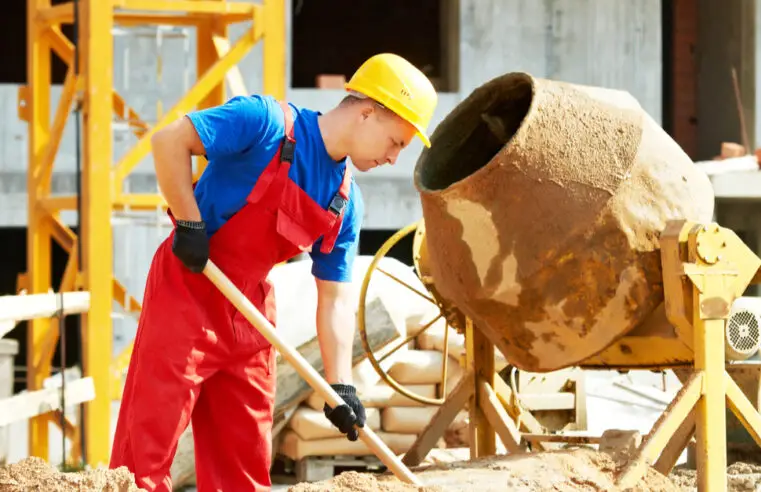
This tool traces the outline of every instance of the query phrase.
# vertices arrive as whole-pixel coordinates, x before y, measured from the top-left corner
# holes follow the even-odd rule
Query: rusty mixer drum
[[[529,371],[550,371],[571,366],[601,351],[639,325],[664,300],[658,237],[668,219],[712,220],[714,197],[709,179],[628,93],[534,78],[524,73],[509,73],[480,86],[439,124],[432,136],[432,148],[424,150],[416,165],[414,179],[421,198],[426,234],[428,261],[438,294],[470,317],[515,367]]]

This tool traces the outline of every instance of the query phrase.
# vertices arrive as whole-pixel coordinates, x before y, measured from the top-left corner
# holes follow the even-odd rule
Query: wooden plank
[[[0,322],[11,321],[19,322],[36,318],[45,318],[55,316],[61,309],[64,315],[88,312],[90,305],[90,292],[66,292],[61,295],[53,293],[45,294],[36,294],[9,296],[0,296]]]
[[[531,411],[554,410],[572,410],[576,408],[575,395],[572,393],[567,392],[563,393],[519,393],[519,400],[527,410]]]
[[[544,442],[547,443],[560,443],[580,445],[583,444],[599,444],[601,439],[600,436],[585,435],[579,434],[522,434],[522,438],[526,441],[534,443]]]
[[[478,378],[478,385],[479,401],[481,409],[485,416],[500,438],[507,449],[511,453],[523,453],[521,446],[521,433],[505,410],[491,386],[484,380]]]
[[[465,406],[475,391],[473,383],[473,372],[469,371],[462,378],[448,396],[429,423],[405,454],[402,460],[406,466],[417,466],[423,461],[457,415]]]
[[[272,431],[272,448],[271,457],[273,463],[274,461],[282,440],[283,431],[288,425],[299,407],[291,407],[283,413],[280,419],[274,421]]]
[[[493,388],[509,415],[519,423],[519,428],[524,431],[537,435],[545,433],[545,429],[531,413],[524,409],[513,405],[512,389],[499,375],[495,375]],[[547,450],[553,446],[538,442],[533,443],[534,450]]]
[[[48,388],[19,394],[0,400],[0,427],[16,421],[27,419],[53,411],[61,408],[61,388]],[[90,376],[66,383],[65,396],[66,405],[74,405],[93,400],[95,396],[95,390],[93,380]]]
[[[475,325],[472,321],[468,319],[466,330],[466,358],[468,367],[473,371],[475,380],[484,380],[490,386],[494,386],[495,374],[495,346]],[[496,432],[484,413],[481,407],[479,392],[474,391],[469,404],[470,420],[469,424],[471,457],[473,458],[496,455]]]
[[[285,410],[299,404],[308,398],[313,390],[307,383],[286,360],[278,355],[277,374],[277,391],[274,418],[279,418]],[[380,298],[376,298],[367,304],[366,313],[366,330],[369,345],[375,353],[399,337],[405,328],[397,326]],[[317,337],[298,347],[300,354],[324,377],[324,367]],[[362,345],[358,330],[355,330],[352,365],[356,365],[367,357]]]
[[[693,409],[671,438],[654,465],[654,468],[661,473],[668,476],[677,462],[682,453],[694,436],[696,431],[696,411]]]

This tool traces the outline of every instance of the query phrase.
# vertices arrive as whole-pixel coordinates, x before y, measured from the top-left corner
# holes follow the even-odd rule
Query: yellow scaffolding
[[[155,210],[166,205],[161,195],[123,193],[124,179],[150,152],[150,139],[154,132],[191,110],[222,104],[225,99],[225,76],[234,94],[245,89],[236,66],[257,42],[263,41],[263,92],[278,98],[285,98],[285,0],[264,0],[259,4],[210,0],[76,0],[51,7],[51,0],[27,0],[27,45],[28,67],[27,84],[19,89],[18,117],[29,124],[27,272],[19,277],[18,286],[32,293],[47,293],[51,287],[51,240],[55,240],[70,255],[61,282],[60,291],[88,290],[91,294],[90,311],[82,317],[83,373],[95,381],[96,399],[86,404],[82,421],[85,444],[84,462],[91,466],[109,463],[110,409],[114,372],[118,373],[129,351],[112,362],[112,303],[114,299],[128,310],[140,310],[140,305],[113,276],[112,212],[128,207],[132,210]],[[190,90],[151,128],[113,88],[113,25],[131,26],[146,25],[195,26],[197,34],[197,80]],[[82,168],[80,196],[51,196],[52,169],[68,116],[75,104],[82,110]],[[59,328],[48,319],[35,319],[28,324],[28,389],[40,389],[43,381],[50,374]],[[48,422],[58,423],[59,414],[52,412],[30,420],[29,454],[48,460]],[[116,164],[112,163],[112,116],[127,123],[139,141]],[[53,52],[69,66],[59,102],[51,124],[51,56]],[[81,229],[79,237],[60,219],[61,210],[76,210],[81,201]],[[252,23],[244,35],[231,47],[228,37],[228,24],[240,22]],[[61,31],[61,24],[76,24],[76,47]],[[80,431],[69,422],[63,422],[66,437],[76,442]],[[195,171],[198,177],[205,164],[200,158]],[[80,269],[78,259],[80,246],[82,262]]]

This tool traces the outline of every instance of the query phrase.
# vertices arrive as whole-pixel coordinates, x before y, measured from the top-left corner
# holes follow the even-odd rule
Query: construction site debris
[[[519,369],[536,372],[551,371],[575,365],[598,353],[641,324],[664,301],[658,236],[671,218],[709,222],[712,217],[714,198],[710,180],[629,93],[539,79],[524,73],[512,73],[495,78],[475,90],[443,119],[432,135],[432,147],[421,152],[414,175],[423,210],[429,266],[438,293],[447,304],[457,306]]]
[[[717,159],[723,159],[735,157],[739,157],[747,155],[746,149],[743,145],[733,142],[722,142],[721,147],[721,151],[720,155]]]
[[[125,467],[114,469],[99,468],[75,473],[71,472],[64,473],[59,471],[40,458],[30,457],[15,463],[0,468],[0,491],[5,492],[137,492],[145,490],[136,485],[133,474]]]
[[[299,484],[289,488],[288,492],[368,492],[372,491],[395,492],[501,492],[506,490],[528,492],[555,490],[561,491],[610,492],[619,490],[615,485],[616,464],[607,454],[588,449],[579,449],[486,458],[468,461],[457,461],[412,469],[425,486],[419,487],[403,483],[389,474],[377,475],[366,473],[346,472],[328,481]],[[677,488],[663,475],[649,468],[645,476],[627,492],[679,492]]]
[[[741,462],[737,462],[730,465],[727,469],[727,492],[757,492],[761,490],[761,466]],[[673,470],[669,477],[673,483],[677,486],[680,492],[695,492],[698,490],[697,485],[697,471],[693,469],[683,468],[678,468]]]

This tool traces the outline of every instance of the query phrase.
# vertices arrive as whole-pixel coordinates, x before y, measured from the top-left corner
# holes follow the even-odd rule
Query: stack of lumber
[[[404,321],[408,336],[419,332],[409,345],[398,351],[380,364],[392,379],[411,392],[427,398],[439,398],[443,391],[450,392],[463,376],[464,372],[460,356],[464,354],[463,337],[440,320],[420,334],[420,328],[437,315],[436,311],[427,310],[427,312],[409,312]],[[439,406],[418,402],[403,395],[386,383],[367,360],[354,367],[354,380],[360,398],[367,410],[367,424],[397,454],[404,454],[433,418]],[[373,453],[362,441],[350,442],[333,427],[323,414],[324,399],[313,392],[296,410],[287,425],[277,451],[280,455],[296,461],[317,457],[344,456],[369,456]],[[464,410],[450,426],[445,441],[439,443],[439,447],[456,447],[467,446],[467,414]],[[442,384],[444,353],[444,331],[449,329],[446,381]],[[376,359],[380,359],[386,351],[374,352]],[[416,288],[424,289],[418,282]]]

